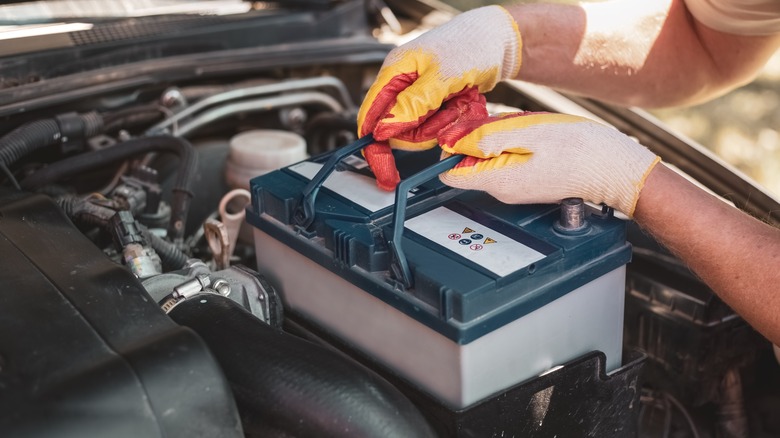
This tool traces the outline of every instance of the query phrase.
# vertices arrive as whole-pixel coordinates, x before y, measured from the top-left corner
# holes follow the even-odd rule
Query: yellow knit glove
[[[460,14],[449,22],[390,52],[381,69],[374,84],[370,87],[358,114],[358,134],[362,137],[370,132],[388,155],[389,147],[406,150],[423,150],[435,146],[437,133],[459,119],[458,114],[451,111],[442,117],[440,110],[443,104],[458,94],[472,90],[477,94],[490,91],[500,80],[515,77],[520,67],[522,43],[515,21],[505,9],[499,6],[488,6]],[[392,169],[379,168],[367,153],[366,157],[381,184],[385,172],[395,171],[394,164]],[[434,135],[404,135],[410,132],[426,132]]]
[[[560,114],[540,113],[514,113],[456,125],[439,135],[439,140],[445,156],[453,153],[469,155],[457,167],[439,176],[444,183],[457,188],[483,190],[505,203],[554,203],[566,198],[577,197],[596,203],[604,203],[632,217],[641,190],[649,173],[661,159],[648,149],[611,127],[580,117]]]

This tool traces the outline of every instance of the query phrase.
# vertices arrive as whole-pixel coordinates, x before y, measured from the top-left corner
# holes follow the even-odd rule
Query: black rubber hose
[[[70,113],[60,115],[53,118],[34,121],[24,124],[0,138],[0,163],[9,168],[17,161],[23,157],[39,149],[71,140],[76,140],[91,137],[103,131],[103,121],[101,116],[94,112],[84,114]]]
[[[21,187],[26,190],[33,190],[64,178],[143,154],[150,152],[170,152],[178,155],[180,159],[179,169],[173,191],[171,210],[171,220],[167,231],[171,240],[175,242],[182,240],[192,195],[190,188],[197,166],[197,156],[192,145],[184,139],[170,136],[154,136],[132,139],[111,147],[79,155],[54,163],[31,175],[21,182]]]
[[[418,409],[394,387],[370,370],[328,349],[266,325],[228,298],[212,294],[201,294],[176,306],[168,315],[175,321],[196,331],[208,345],[225,373],[237,402],[247,436],[268,437],[333,437],[346,438],[397,437],[402,438],[431,437],[436,436]]]

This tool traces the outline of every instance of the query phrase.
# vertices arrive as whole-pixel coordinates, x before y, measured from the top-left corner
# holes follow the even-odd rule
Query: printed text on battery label
[[[477,222],[443,207],[439,207],[431,211],[406,221],[404,227],[476,263],[494,273],[502,277],[544,258],[543,254]]]

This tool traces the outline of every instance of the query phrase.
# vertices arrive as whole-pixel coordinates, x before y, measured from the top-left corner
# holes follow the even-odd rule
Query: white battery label
[[[545,255],[517,241],[473,220],[444,207],[440,207],[408,220],[404,223],[406,228],[485,268],[496,275],[505,276],[544,258]]]
[[[394,204],[395,200],[395,193],[382,190],[378,188],[374,179],[358,173],[347,171],[338,172],[334,171],[325,181],[323,186],[334,192],[372,212],[375,212]],[[314,178],[318,171],[322,168],[322,164],[307,161],[303,161],[287,168],[310,180]],[[355,159],[359,160],[356,156]]]

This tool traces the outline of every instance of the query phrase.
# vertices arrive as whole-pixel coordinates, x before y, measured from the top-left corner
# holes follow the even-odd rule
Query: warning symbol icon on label
[[[488,244],[497,243],[497,241],[491,238],[486,238],[484,242],[484,244]]]
[[[462,232],[462,234],[466,234],[475,232],[475,230],[473,230],[470,228],[466,227]]]

